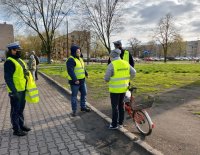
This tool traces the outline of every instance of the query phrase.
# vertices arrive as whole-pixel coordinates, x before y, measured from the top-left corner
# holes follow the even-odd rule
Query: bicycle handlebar
[[[137,90],[137,87],[129,87],[129,91],[132,91],[130,92],[135,91]]]

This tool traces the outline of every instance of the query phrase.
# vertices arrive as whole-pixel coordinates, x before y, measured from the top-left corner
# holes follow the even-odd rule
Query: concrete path
[[[74,118],[70,116],[71,109],[70,102],[67,98],[67,95],[62,93],[50,83],[41,77],[39,77],[37,84],[40,94],[40,104],[26,104],[25,113],[25,118],[27,126],[31,127],[32,129],[27,136],[21,137],[13,136],[10,121],[10,106],[9,99],[3,77],[3,65],[0,63],[0,155],[8,154],[11,155],[22,155],[31,154],[29,155],[46,154],[59,155],[61,154],[66,155],[70,154],[75,155],[87,155],[91,154],[94,155],[98,154],[113,155],[123,154],[132,155],[130,154],[139,155],[148,155],[148,152],[132,141],[119,131],[108,130],[107,127],[108,123],[93,112],[88,113],[78,112],[78,116]]]

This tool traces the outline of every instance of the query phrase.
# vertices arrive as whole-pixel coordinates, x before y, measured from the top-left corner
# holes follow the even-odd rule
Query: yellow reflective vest
[[[15,66],[15,71],[13,75],[13,80],[15,87],[18,92],[21,91],[25,91],[26,84],[26,80],[24,76],[23,68],[22,67],[16,60],[11,57],[8,57],[7,60],[9,60],[13,62]],[[25,63],[24,61],[20,59],[21,62],[23,63],[26,68],[27,68]],[[11,91],[7,85],[7,89],[10,94]]]
[[[128,62],[129,64],[129,51],[125,50],[124,52],[123,59],[124,60]]]
[[[15,87],[16,88],[18,92],[27,90],[26,91],[26,93],[25,100],[29,102],[30,103],[38,103],[39,101],[39,97],[38,90],[36,86],[35,82],[30,71],[29,72],[29,76],[26,76],[26,79],[25,77],[23,69],[21,65],[14,59],[10,57],[8,57],[7,60],[11,60],[14,63],[15,67],[15,71],[13,75],[13,80]],[[20,59],[20,60],[24,65],[27,70],[27,67],[24,61]],[[11,91],[7,85],[8,92],[10,93]]]
[[[128,86],[130,79],[130,67],[129,63],[123,60],[119,59],[120,60],[115,60],[111,62],[113,66],[114,70],[114,75],[110,78],[109,85],[109,92],[114,93],[124,93],[128,90]]]
[[[85,77],[85,71],[84,62],[82,58],[76,59],[78,58],[74,58],[73,56],[68,57],[71,58],[73,58],[76,64],[76,66],[74,68],[74,72],[76,76],[77,79],[84,79]],[[70,76],[68,74],[68,80],[72,80]]]
[[[39,101],[39,93],[36,85],[32,75],[30,71],[29,72],[29,76],[27,76],[27,81],[26,90],[26,94],[25,98],[27,102],[32,103],[38,103]]]

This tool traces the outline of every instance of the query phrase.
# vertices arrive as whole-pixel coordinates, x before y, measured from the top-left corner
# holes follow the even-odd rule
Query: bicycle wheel
[[[137,110],[139,111],[135,111],[133,114],[133,119],[136,126],[136,127],[141,134],[145,136],[147,136],[151,134],[152,130],[152,125],[149,119],[148,120],[148,116],[146,116],[146,112],[145,114],[142,110]]]

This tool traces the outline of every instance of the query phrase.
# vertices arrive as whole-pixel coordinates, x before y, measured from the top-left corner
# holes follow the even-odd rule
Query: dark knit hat
[[[71,48],[71,55],[75,57],[76,55],[77,48],[78,49],[80,49],[80,47],[76,45],[72,45]]]

